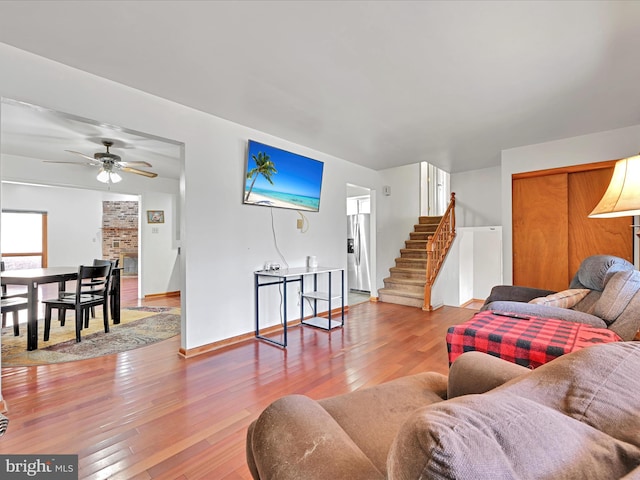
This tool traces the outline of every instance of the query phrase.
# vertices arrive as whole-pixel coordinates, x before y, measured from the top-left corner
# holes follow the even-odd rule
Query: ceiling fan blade
[[[82,166],[101,166],[101,163],[96,163],[95,161],[91,162],[83,162],[63,161],[47,161],[45,160],[42,162],[47,163],[62,164],[66,164]]]
[[[64,150],[67,152],[81,156],[92,161],[95,161],[95,158],[84,154],[80,152],[68,150]]]
[[[149,163],[145,161],[134,161],[130,162],[124,161],[120,161],[118,162],[121,166],[126,167],[151,167],[153,166]]]
[[[157,177],[157,174],[152,172],[145,171],[129,167],[122,167],[119,169],[125,172],[132,173],[145,176],[150,178],[154,178]]]

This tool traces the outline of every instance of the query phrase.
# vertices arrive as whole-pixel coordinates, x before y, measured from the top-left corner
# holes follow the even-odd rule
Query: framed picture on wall
[[[147,210],[147,222],[150,224],[157,224],[164,223],[164,211],[162,210]]]

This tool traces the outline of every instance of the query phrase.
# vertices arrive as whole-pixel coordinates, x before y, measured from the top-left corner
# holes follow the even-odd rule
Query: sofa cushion
[[[603,328],[607,327],[606,323],[600,318],[594,315],[576,310],[543,305],[539,305],[527,303],[507,301],[494,301],[487,306],[486,310],[492,311],[513,313],[544,318],[548,318],[580,323],[584,323],[594,327]]]
[[[521,377],[518,382],[498,389],[507,388],[520,397],[530,399],[572,417],[624,442],[640,447],[640,395],[637,394],[640,388],[640,342],[616,342],[592,346],[579,350],[541,366],[526,376]]]
[[[640,448],[612,437],[560,412],[501,388],[482,395],[469,395],[426,407],[416,412],[402,427],[391,449],[387,467],[390,479],[421,479],[485,478],[502,479],[619,478],[640,465]]]
[[[614,274],[607,283],[603,292],[600,298],[594,306],[594,314],[604,320],[609,325],[614,322],[627,307],[633,298],[640,289],[640,272],[636,270],[630,271],[621,271]]]
[[[590,291],[589,289],[569,289],[542,297],[538,297],[531,300],[528,303],[552,306],[563,308],[571,308],[583,299]]]
[[[620,271],[634,270],[634,265],[626,260],[621,258],[609,255],[594,255],[583,260],[578,271],[571,282],[569,288],[586,288],[598,291],[603,291],[609,277],[614,273]]]

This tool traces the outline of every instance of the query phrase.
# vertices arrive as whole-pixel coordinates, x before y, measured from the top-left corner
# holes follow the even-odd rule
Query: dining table
[[[31,351],[38,349],[38,286],[44,284],[58,283],[59,292],[65,291],[65,285],[67,281],[76,280],[78,275],[78,267],[52,267],[3,271],[0,276],[2,285],[27,285],[27,350]],[[114,324],[120,323],[120,268],[114,268],[112,276],[111,298],[110,302],[112,318]]]

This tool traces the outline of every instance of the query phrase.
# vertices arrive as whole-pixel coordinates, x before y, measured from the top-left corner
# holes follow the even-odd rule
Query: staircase
[[[419,223],[414,226],[414,231],[410,233],[410,239],[405,241],[405,248],[400,250],[400,257],[395,259],[396,266],[390,268],[390,276],[384,279],[384,288],[378,290],[380,301],[422,308],[424,303],[424,294],[427,275],[427,245],[428,237],[434,234],[442,218],[441,216],[424,216],[419,218]]]
[[[433,217],[419,217],[419,223],[414,226],[414,232],[410,232],[410,239],[405,242],[406,248],[400,250],[401,256],[395,260],[397,266],[390,268],[390,276],[383,280],[386,287],[378,290],[380,301],[418,307],[430,311],[434,309],[431,303],[431,291],[433,286],[455,237],[455,193],[451,193],[450,202],[443,216]]]

